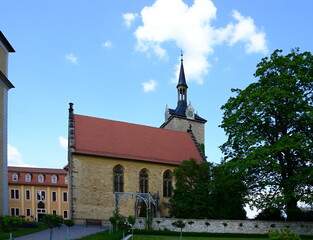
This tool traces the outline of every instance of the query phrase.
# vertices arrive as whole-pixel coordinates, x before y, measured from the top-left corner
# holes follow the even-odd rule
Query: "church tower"
[[[187,106],[187,91],[188,87],[186,81],[184,70],[183,61],[183,55],[181,55],[181,61],[180,72],[177,87],[176,85],[178,96],[178,100],[176,109],[171,109],[166,106],[165,113],[165,121],[160,128],[186,132],[191,130],[196,140],[200,145],[204,145],[204,140],[205,126],[206,120],[202,118],[197,114],[196,115],[195,110],[190,102]]]

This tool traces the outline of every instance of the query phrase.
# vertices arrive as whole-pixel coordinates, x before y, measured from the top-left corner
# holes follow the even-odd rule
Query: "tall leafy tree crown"
[[[258,65],[254,76],[259,78],[258,82],[250,84],[245,90],[232,89],[238,96],[232,97],[222,107],[224,114],[221,126],[225,131],[228,137],[227,141],[220,148],[225,155],[225,160],[233,163],[234,167],[245,175],[247,185],[250,191],[250,199],[254,205],[260,208],[271,206],[285,208],[289,220],[296,219],[297,201],[312,203],[313,177],[312,161],[313,149],[313,57],[310,52],[300,53],[299,49],[294,49],[284,57],[281,50],[275,50],[270,57],[263,58]]]

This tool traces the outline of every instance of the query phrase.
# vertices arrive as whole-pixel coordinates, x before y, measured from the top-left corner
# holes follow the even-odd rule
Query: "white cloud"
[[[246,43],[246,52],[249,53],[259,53],[257,52],[267,53],[268,51],[265,38],[265,33],[261,31],[260,32],[256,26],[255,27],[254,20],[250,17],[244,17],[236,10],[233,11],[233,17],[239,22],[234,25],[230,24],[229,26],[232,26],[232,30],[231,35],[229,42],[231,45],[237,42],[242,41]]]
[[[78,57],[74,56],[74,54],[72,53],[67,54],[65,55],[65,59],[69,61],[74,64],[77,64],[78,62]]]
[[[145,93],[146,92],[155,91],[157,86],[157,82],[156,81],[152,79],[153,80],[151,80],[147,82],[143,82],[142,85]]]
[[[26,164],[23,160],[21,153],[19,152],[17,148],[9,144],[8,145],[8,165],[11,166],[29,167],[36,167],[36,166],[28,164]]]
[[[60,145],[62,148],[67,149],[68,147],[68,139],[62,136],[59,136],[59,141]]]
[[[167,57],[167,52],[163,43],[170,42],[174,42],[178,48],[184,50],[185,72],[187,80],[192,80],[202,84],[203,78],[207,73],[211,65],[207,58],[214,53],[215,46],[224,43],[232,45],[238,42],[244,42],[247,53],[266,53],[267,49],[265,37],[265,33],[256,27],[252,18],[243,16],[237,11],[233,11],[233,17],[237,23],[229,23],[225,28],[220,28],[213,26],[216,19],[216,8],[211,0],[195,0],[193,5],[189,6],[181,0],[156,0],[152,6],[144,7],[141,12],[142,25],[137,28],[134,33],[137,41],[135,50],[148,53],[152,52],[161,58]],[[177,79],[180,63],[175,68],[175,79]]]
[[[133,23],[136,18],[137,16],[138,18],[138,14],[130,13],[125,13],[127,14],[123,14],[124,23],[127,28],[130,28],[131,24]]]
[[[108,48],[112,47],[112,42],[108,40],[106,41],[102,44],[102,47]]]

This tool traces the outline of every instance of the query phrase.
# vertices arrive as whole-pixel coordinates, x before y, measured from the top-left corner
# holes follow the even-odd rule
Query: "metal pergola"
[[[116,192],[114,193],[115,201],[115,212],[118,213],[119,211],[119,204],[120,200],[125,199],[137,199],[142,200],[145,202],[147,210],[146,213],[147,211],[146,217],[148,221],[149,215],[149,213],[151,209],[151,206],[154,205],[156,209],[157,207],[157,205],[150,193],[138,193],[120,192]]]

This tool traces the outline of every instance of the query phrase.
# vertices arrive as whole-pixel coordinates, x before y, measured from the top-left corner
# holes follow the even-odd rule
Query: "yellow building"
[[[52,214],[61,215],[65,218],[69,218],[68,190],[67,177],[67,172],[62,169],[34,168],[18,167],[12,167],[8,166],[8,179],[9,211],[9,215],[16,216],[22,216],[29,221],[38,221],[46,214]]]
[[[69,131],[68,140],[69,144],[68,165],[70,208],[70,217],[78,223],[83,223],[87,219],[108,220],[118,206],[119,213],[125,216],[133,215],[138,216],[143,212],[145,201],[147,202],[147,208],[151,209],[156,217],[168,216],[169,205],[168,203],[171,196],[174,182],[173,171],[183,161],[193,158],[200,162],[205,161],[204,155],[200,148],[197,139],[204,143],[204,125],[206,121],[195,114],[191,105],[187,105],[187,86],[184,73],[183,64],[181,62],[181,72],[177,87],[178,93],[178,105],[176,109],[168,112],[166,122],[159,128],[128,123],[74,114],[73,104],[70,102],[69,115]],[[194,136],[193,129],[197,130]]]
[[[8,189],[7,159],[7,122],[8,116],[7,117],[8,108],[7,110],[8,102],[8,90],[14,87],[8,79],[8,56],[10,52],[15,52],[13,48],[0,30],[0,177],[0,215],[8,215],[8,197],[7,193]]]

